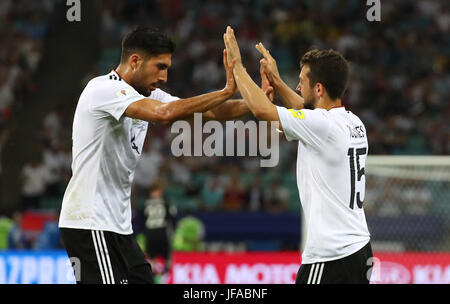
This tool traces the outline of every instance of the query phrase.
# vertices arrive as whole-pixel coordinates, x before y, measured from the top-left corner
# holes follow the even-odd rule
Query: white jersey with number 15
[[[287,140],[298,140],[297,173],[297,183],[306,226],[306,238],[305,247],[302,254],[302,264],[309,264],[340,259],[355,253],[369,242],[370,236],[363,208],[365,185],[365,162],[368,152],[368,144],[365,127],[358,117],[343,107],[334,108],[328,111],[324,109],[306,110],[296,110],[277,107],[280,121]]]

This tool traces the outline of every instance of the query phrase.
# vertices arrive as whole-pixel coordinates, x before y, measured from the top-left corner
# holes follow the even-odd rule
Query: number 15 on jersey
[[[349,206],[353,211],[355,200],[358,208],[362,208],[364,197],[364,186],[360,192],[356,192],[356,183],[361,181],[362,178],[365,173],[364,167],[361,166],[360,159],[360,155],[365,157],[367,152],[367,148],[350,148],[348,151],[350,170],[350,180],[351,190]],[[361,200],[361,191],[362,193],[363,199]]]

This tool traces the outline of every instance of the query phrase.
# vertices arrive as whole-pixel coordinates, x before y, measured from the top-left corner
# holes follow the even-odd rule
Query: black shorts
[[[133,235],[123,235],[107,231],[60,228],[61,243],[71,259],[75,277],[78,284],[150,284],[154,283],[152,270],[136,240]]]
[[[373,263],[373,256],[370,242],[355,253],[342,259],[319,263],[311,264],[302,264],[297,274],[296,284],[369,284]]]
[[[171,246],[166,229],[154,229],[145,231],[146,239],[146,252],[149,258],[153,259],[159,257],[163,258],[166,260],[170,259],[171,250]]]

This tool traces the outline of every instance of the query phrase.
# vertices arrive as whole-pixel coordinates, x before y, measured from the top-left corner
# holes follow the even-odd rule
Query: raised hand
[[[235,65],[233,69],[233,73],[235,77],[238,88],[246,104],[255,117],[261,120],[268,121],[279,121],[278,113],[276,107],[269,99],[266,93],[270,94],[273,91],[267,83],[267,78],[266,80],[263,73],[262,76],[266,90],[264,91],[256,85],[242,64],[240,51],[232,28],[228,26],[224,35],[224,42],[226,47],[226,51],[228,56],[228,60],[232,60]]]
[[[270,83],[270,82],[266,74],[262,65],[260,67],[261,83],[261,87],[264,92],[271,102],[273,102],[274,96],[274,90]]]
[[[274,82],[275,81],[280,79],[279,71],[278,70],[276,60],[272,57],[270,53],[264,46],[261,42],[260,43],[256,45],[256,49],[264,56],[264,58],[260,60],[260,64],[264,71],[270,83],[273,84]]]
[[[235,64],[234,61],[229,61],[228,57],[229,57],[227,50],[223,50],[223,62],[226,73],[226,80],[227,80],[225,88],[226,91],[233,95],[235,94],[237,90],[237,86],[233,73],[233,69]]]
[[[239,47],[234,34],[234,30],[229,26],[227,26],[226,32],[224,35],[224,41],[226,48],[228,56],[228,61],[230,62],[234,61],[235,64],[240,64],[242,63],[240,51]]]

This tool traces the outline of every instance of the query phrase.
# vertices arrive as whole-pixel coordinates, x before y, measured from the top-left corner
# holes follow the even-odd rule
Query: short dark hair
[[[138,26],[124,37],[122,41],[122,48],[121,61],[124,62],[132,54],[137,52],[150,57],[157,56],[161,54],[173,54],[176,48],[175,44],[173,40],[156,28],[152,28],[143,26]]]
[[[330,98],[333,99],[342,98],[346,88],[349,76],[349,65],[346,59],[338,52],[332,49],[324,50],[313,49],[304,54],[300,62],[300,67],[302,68],[306,65],[310,66],[310,71],[307,76],[310,80],[311,87],[312,87],[319,82],[325,87]]]
[[[158,179],[154,181],[150,186],[150,193],[157,190],[163,190],[164,188],[164,184],[162,180]]]

